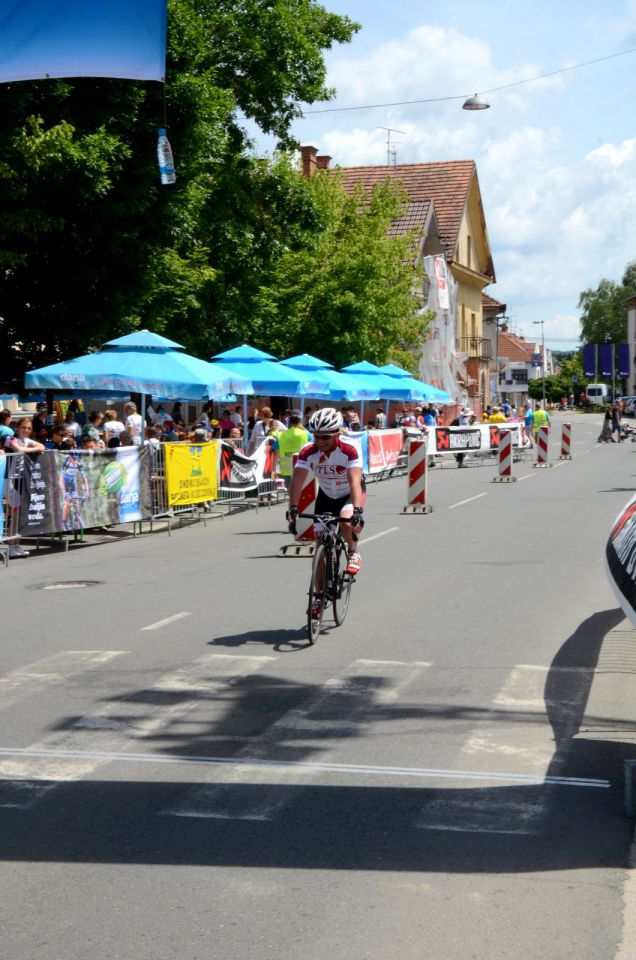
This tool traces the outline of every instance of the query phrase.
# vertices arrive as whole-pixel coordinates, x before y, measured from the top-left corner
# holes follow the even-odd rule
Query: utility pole
[[[542,390],[543,408],[546,409],[546,386],[545,382],[546,378],[546,366],[545,349],[544,328],[545,320],[541,320],[539,321],[533,321],[533,325],[537,325],[540,324],[542,328],[541,332],[542,352],[542,358],[541,362],[542,372]]]

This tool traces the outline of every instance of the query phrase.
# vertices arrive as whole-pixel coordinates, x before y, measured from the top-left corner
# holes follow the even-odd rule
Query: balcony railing
[[[460,338],[460,349],[466,354],[469,359],[475,359],[488,361],[492,359],[492,347],[491,342],[488,338],[470,337]]]

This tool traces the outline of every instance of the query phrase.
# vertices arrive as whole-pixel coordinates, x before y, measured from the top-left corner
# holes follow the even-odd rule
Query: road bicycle
[[[308,626],[308,638],[311,644],[315,644],[320,634],[324,612],[329,603],[333,604],[333,613],[335,622],[338,627],[344,622],[349,606],[351,589],[356,576],[346,572],[348,557],[348,546],[340,530],[340,524],[352,522],[328,513],[322,514],[299,513],[299,517],[310,519],[322,525],[323,531],[314,554],[308,594],[307,622]]]

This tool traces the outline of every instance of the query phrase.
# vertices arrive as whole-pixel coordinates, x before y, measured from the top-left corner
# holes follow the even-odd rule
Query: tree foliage
[[[290,146],[290,123],[299,112],[298,103],[326,100],[324,50],[350,39],[357,27],[347,18],[330,14],[314,0],[238,0],[169,0],[167,84],[85,79],[12,83],[0,87],[0,185],[0,351],[5,361],[4,375],[77,354],[134,327],[147,326],[206,351],[246,328],[252,295],[266,279],[283,245],[294,245],[317,217],[306,191],[282,164],[263,164],[251,154],[240,116],[249,118]],[[155,152],[157,126],[164,126],[164,108],[177,166],[178,182],[169,188],[159,185]]]
[[[394,236],[390,234],[390,224],[404,213],[406,196],[390,181],[376,187],[369,198],[361,192],[348,195],[338,174],[319,171],[310,181],[310,193],[323,220],[323,228],[307,236],[307,244],[287,249],[278,262],[271,283],[261,289],[256,306],[258,330],[262,337],[267,333],[271,349],[283,353],[312,352],[338,367],[363,359],[378,363],[392,360],[414,370],[417,350],[428,324],[428,316],[418,312],[421,303],[416,290],[422,290],[422,272],[418,263],[416,235]]]
[[[627,334],[626,328],[627,312],[625,300],[636,293],[636,261],[632,261],[626,266],[621,284],[607,279],[602,279],[596,289],[587,289],[581,293],[578,305],[582,311],[581,320],[582,340],[587,343],[601,343],[605,342],[618,343],[625,342]]]

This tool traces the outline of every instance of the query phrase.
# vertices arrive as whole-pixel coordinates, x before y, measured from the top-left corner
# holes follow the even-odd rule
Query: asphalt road
[[[549,470],[515,463],[516,483],[492,484],[493,464],[430,471],[428,516],[404,516],[405,480],[369,485],[361,569],[345,626],[327,630],[314,648],[303,637],[308,560],[277,557],[287,539],[281,506],[177,530],[32,557],[0,568],[2,623],[0,774],[0,956],[9,960],[355,960],[615,958],[632,956],[636,893],[631,892],[629,864],[633,825],[624,815],[623,758],[636,757],[636,634],[624,620],[605,577],[602,554],[613,518],[636,489],[636,444],[596,445],[601,417],[573,415],[573,461],[559,461],[558,435],[553,434]],[[99,581],[94,587],[41,589],[77,579]]]

